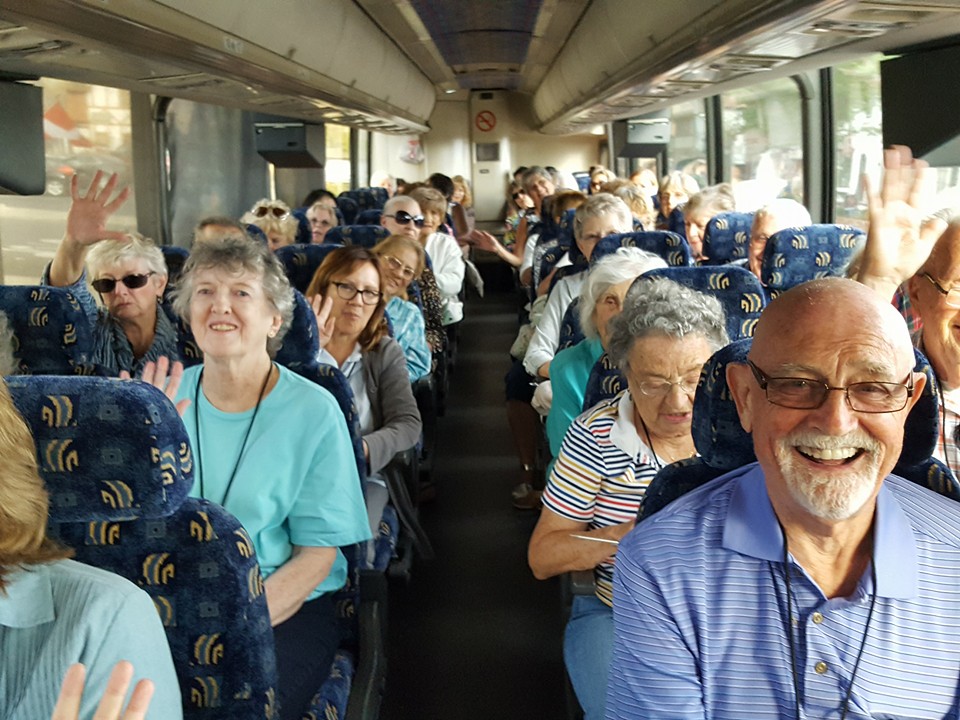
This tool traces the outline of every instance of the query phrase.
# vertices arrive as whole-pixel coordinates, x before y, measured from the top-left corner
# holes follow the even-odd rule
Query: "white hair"
[[[756,211],[756,217],[768,216],[776,218],[777,222],[783,229],[793,227],[801,227],[811,225],[812,221],[810,213],[802,204],[795,200],[787,198],[777,198]]]
[[[578,311],[582,330],[585,337],[591,339],[599,336],[594,320],[594,314],[596,303],[610,287],[636,278],[650,270],[667,266],[665,261],[657,255],[634,247],[623,247],[602,258],[591,268],[581,291]]]

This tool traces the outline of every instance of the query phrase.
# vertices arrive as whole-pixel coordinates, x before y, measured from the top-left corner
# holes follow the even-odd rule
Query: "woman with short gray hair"
[[[632,529],[647,486],[662,466],[695,455],[691,431],[693,397],[704,362],[727,341],[723,311],[717,300],[662,278],[640,278],[630,288],[621,313],[609,323],[608,353],[627,375],[628,389],[611,399],[601,402],[577,418],[567,432],[543,497],[544,509],[529,544],[528,559],[535,576],[542,579],[567,572],[593,569],[596,582],[596,595],[575,597],[563,644],[566,667],[587,720],[604,717],[607,674],[613,644],[612,583],[616,543]]]
[[[127,198],[129,190],[125,187],[112,200],[118,177],[114,175],[101,187],[103,173],[98,171],[85,194],[79,193],[76,176],[71,181],[72,203],[68,213],[65,234],[42,280],[44,284],[66,288],[74,294],[93,329],[94,342],[93,361],[110,376],[125,371],[139,375],[146,363],[164,357],[179,358],[176,327],[160,306],[167,283],[167,270],[162,253],[151,241],[137,234],[106,230],[106,222]],[[102,302],[99,307],[87,287],[88,276],[94,278],[90,283]]]

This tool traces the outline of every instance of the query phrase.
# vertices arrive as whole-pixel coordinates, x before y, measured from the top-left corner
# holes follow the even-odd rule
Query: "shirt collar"
[[[612,444],[631,458],[638,458],[641,464],[654,465],[652,454],[647,446],[641,440],[634,421],[634,406],[628,389],[622,393],[618,405],[618,412],[616,420],[609,433],[609,439]]]
[[[35,565],[28,570],[18,570],[11,574],[6,589],[6,595],[0,594],[0,626],[15,628],[27,628],[53,621],[55,618],[52,587],[48,568],[43,565]]]
[[[739,553],[770,562],[781,562],[783,555],[783,538],[778,520],[770,502],[762,469],[755,463],[747,467],[747,472],[739,478],[731,496],[723,533],[723,547]],[[915,597],[918,591],[918,575],[916,541],[909,521],[894,494],[884,484],[877,497],[874,558],[876,563],[877,595],[881,597],[905,599]]]
[[[355,364],[361,361],[362,357],[362,350],[360,344],[356,343],[353,350],[341,366],[338,362],[325,348],[321,348],[317,355],[317,361],[322,364],[330,365],[339,369],[348,378],[351,374]]]

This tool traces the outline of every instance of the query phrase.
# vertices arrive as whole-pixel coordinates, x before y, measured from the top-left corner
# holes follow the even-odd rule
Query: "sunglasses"
[[[403,210],[399,210],[394,214],[388,214],[384,217],[393,217],[399,225],[407,225],[412,221],[417,228],[422,228],[424,224],[424,219],[422,215],[418,215],[414,216]]]
[[[99,294],[106,294],[114,292],[117,283],[120,282],[129,289],[136,289],[146,286],[148,279],[156,272],[149,272],[141,274],[130,274],[118,279],[108,278],[102,278],[92,281],[91,285]]]
[[[279,219],[286,217],[289,213],[281,207],[277,206],[260,205],[254,208],[253,213],[256,217],[264,217],[271,215]]]

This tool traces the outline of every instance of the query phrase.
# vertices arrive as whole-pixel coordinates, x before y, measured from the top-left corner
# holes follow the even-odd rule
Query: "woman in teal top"
[[[546,430],[552,457],[556,459],[565,434],[575,418],[584,410],[583,405],[587,383],[592,369],[603,352],[609,320],[620,312],[627,291],[635,278],[652,269],[666,267],[665,263],[660,257],[636,248],[620,248],[616,252],[602,258],[590,269],[588,277],[582,288],[579,302],[580,322],[585,338],[579,343],[558,353],[551,364],[552,402],[546,423]]]
[[[191,368],[166,390],[174,394],[192,443],[196,477],[192,494],[219,503],[238,518],[252,538],[265,580],[267,602],[276,643],[282,718],[299,718],[330,671],[332,658],[342,636],[330,594],[346,582],[346,561],[338,547],[365,541],[370,535],[356,464],[345,421],[333,397],[320,387],[272,362],[293,314],[293,292],[279,263],[263,245],[245,239],[229,238],[195,246],[184,268],[174,302],[175,310],[187,321],[204,356],[204,365]]]
[[[85,664],[88,691],[79,704],[80,718],[91,718],[116,662],[127,659],[134,665],[137,679],[151,679],[155,688],[153,706],[146,718],[167,720],[183,718],[180,691],[164,629],[150,597],[130,582],[114,574],[66,559],[71,553],[45,536],[49,500],[38,472],[35,446],[30,431],[16,410],[5,385],[0,380],[0,456],[4,461],[0,479],[0,667],[0,718],[49,719],[57,701],[57,689],[66,670],[74,663]]]

